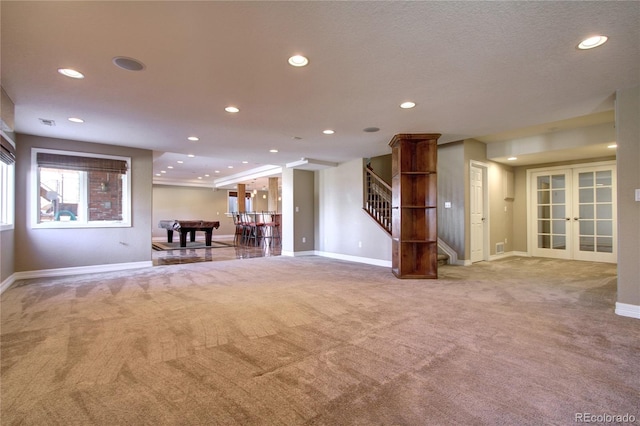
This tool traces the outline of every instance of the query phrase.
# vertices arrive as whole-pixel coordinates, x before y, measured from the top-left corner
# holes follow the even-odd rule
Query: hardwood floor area
[[[191,263],[215,261],[252,258],[260,257],[279,256],[281,253],[281,246],[277,245],[270,246],[266,244],[262,244],[258,246],[239,244],[228,247],[200,248],[191,248],[164,250],[152,250],[152,260],[154,266]],[[229,244],[233,244],[233,238],[226,240],[219,240]]]

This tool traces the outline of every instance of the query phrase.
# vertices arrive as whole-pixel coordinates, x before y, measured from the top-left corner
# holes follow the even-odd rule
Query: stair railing
[[[381,226],[390,234],[392,233],[391,206],[391,202],[392,190],[390,185],[381,178],[367,165],[365,172],[364,205],[363,209]]]

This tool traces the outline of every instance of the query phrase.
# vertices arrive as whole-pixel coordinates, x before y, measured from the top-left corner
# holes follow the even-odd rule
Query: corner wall
[[[640,201],[635,201],[635,191],[640,190],[640,86],[631,89],[619,90],[616,97],[617,162],[618,228],[618,287],[616,313],[622,315],[640,318]]]
[[[336,167],[322,170],[318,172],[317,190],[318,194],[318,211],[316,249],[326,254],[338,254],[344,258],[354,257],[364,259],[370,259],[381,260],[380,264],[391,263],[391,236],[371,218],[367,214],[363,209],[364,163],[361,158],[343,163]]]

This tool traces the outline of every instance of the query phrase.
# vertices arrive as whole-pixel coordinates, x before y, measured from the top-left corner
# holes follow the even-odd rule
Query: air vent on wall
[[[504,254],[504,243],[502,242],[498,243],[496,243],[496,254]]]
[[[55,126],[55,121],[50,119],[46,119],[40,118],[40,122],[44,125],[52,127]]]

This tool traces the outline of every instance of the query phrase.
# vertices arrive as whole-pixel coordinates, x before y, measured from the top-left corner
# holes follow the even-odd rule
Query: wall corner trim
[[[634,305],[616,302],[616,306],[615,311],[616,314],[622,316],[640,319],[640,305]]]

